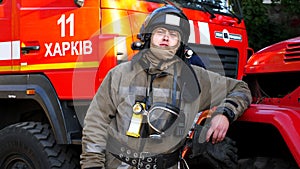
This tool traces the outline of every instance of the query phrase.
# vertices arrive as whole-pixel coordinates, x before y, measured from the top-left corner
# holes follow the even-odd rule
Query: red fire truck
[[[238,165],[239,169],[300,169],[300,77],[300,37],[289,39],[267,47],[253,54],[250,58],[245,66],[245,75],[243,78],[248,84],[252,93],[253,98],[253,102],[241,117],[237,121],[233,123],[229,129],[228,136],[234,139],[237,143],[239,160]],[[194,160],[189,163],[199,167],[200,163]],[[210,115],[205,114],[200,118],[200,122]],[[203,161],[200,165],[203,166]]]
[[[267,47],[255,53],[249,60],[245,68],[245,79],[248,83],[254,99],[253,103],[241,118],[232,126],[230,135],[237,141],[239,150],[240,162],[240,169],[248,168],[251,164],[253,168],[262,169],[266,168],[291,169],[296,169],[300,167],[300,77],[300,37],[290,39]]]
[[[98,87],[108,70],[120,63],[129,60],[135,52],[130,47],[132,42],[137,40],[136,36],[142,23],[147,15],[156,8],[164,5],[164,1],[156,0],[85,0],[83,6],[77,6],[73,0],[51,0],[43,1],[21,0],[0,0],[0,111],[1,115],[0,126],[0,168],[74,168],[78,167],[80,150],[82,123],[87,108]],[[207,68],[229,77],[242,79],[244,66],[251,51],[248,47],[248,41],[244,22],[242,18],[240,5],[238,0],[228,0],[214,1],[210,0],[190,1],[174,0],[173,3],[181,5],[184,13],[188,16],[191,27],[191,35],[189,39],[189,45],[201,58]]]

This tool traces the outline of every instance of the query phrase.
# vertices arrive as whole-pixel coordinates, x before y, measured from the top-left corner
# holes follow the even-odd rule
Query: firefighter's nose
[[[169,37],[166,33],[163,37],[163,40],[168,41],[169,39]]]

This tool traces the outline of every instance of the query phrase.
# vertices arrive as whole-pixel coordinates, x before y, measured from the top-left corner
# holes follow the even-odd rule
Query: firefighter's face
[[[169,30],[165,28],[161,27],[157,27],[159,28],[154,29],[152,36],[152,43],[157,46],[164,47],[172,47],[178,44],[180,37],[180,35],[178,31],[173,30]]]

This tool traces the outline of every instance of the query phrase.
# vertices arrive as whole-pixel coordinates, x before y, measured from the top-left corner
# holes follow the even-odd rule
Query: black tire
[[[295,163],[294,162],[290,162],[286,160],[276,158],[266,157],[258,157],[254,158],[244,159],[239,160],[239,165],[238,169],[299,169]]]
[[[79,156],[76,156],[75,151],[68,149],[64,146],[57,145],[54,138],[49,125],[36,122],[24,122],[22,123],[14,124],[9,126],[5,128],[0,131],[0,168],[3,169],[69,169],[74,169],[79,168]]]

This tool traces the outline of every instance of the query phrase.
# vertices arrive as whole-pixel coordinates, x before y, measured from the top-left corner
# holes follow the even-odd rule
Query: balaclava
[[[176,45],[174,46],[165,46],[163,47],[153,44],[153,39],[152,41],[153,36],[151,36],[150,49],[146,54],[146,58],[148,59],[151,64],[150,63],[150,67],[161,70],[165,70],[166,69],[171,65],[179,61],[177,56],[175,56],[176,53],[180,45],[181,37],[179,33],[178,34],[178,41]]]

